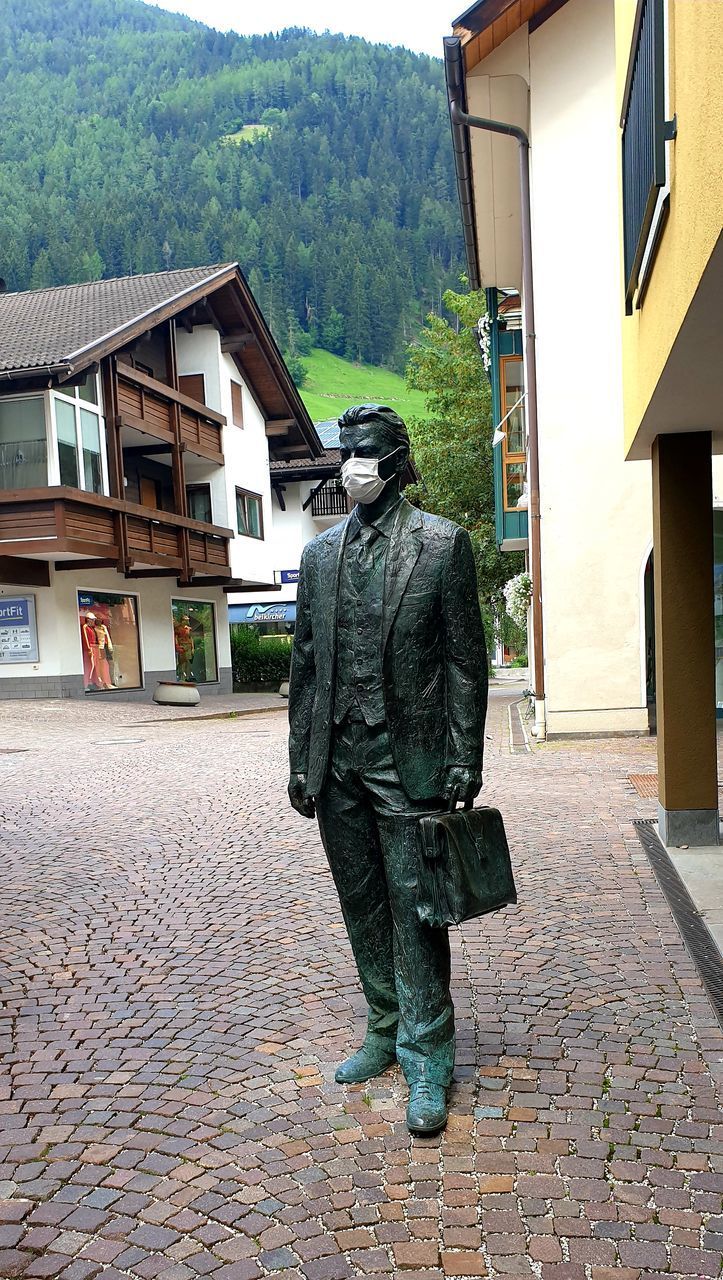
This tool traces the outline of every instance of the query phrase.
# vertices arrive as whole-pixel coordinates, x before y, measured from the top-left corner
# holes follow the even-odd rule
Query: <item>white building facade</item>
[[[619,153],[614,129],[616,78],[613,0],[568,0],[526,23],[510,22],[508,35],[484,27],[484,4],[475,6],[457,22],[468,113],[522,127],[530,139],[532,254],[535,297],[545,709],[547,735],[648,733],[649,725],[645,573],[653,540],[649,465],[624,463],[620,310],[621,265],[617,231]],[[515,140],[471,127],[467,132],[471,173],[472,236],[467,236],[474,283],[486,288],[523,292],[518,146]],[[531,687],[537,679],[531,644]]]
[[[223,266],[0,297],[0,697],[150,697],[159,681],[190,681],[206,693],[230,692],[232,685],[228,600],[230,591],[241,593],[275,587],[270,462],[288,457],[312,460],[323,449],[263,320],[235,263]],[[78,338],[90,329],[92,341],[81,348]]]

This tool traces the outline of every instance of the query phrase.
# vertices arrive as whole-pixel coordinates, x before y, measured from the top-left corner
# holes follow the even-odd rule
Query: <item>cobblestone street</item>
[[[656,768],[653,742],[634,739],[558,743],[510,754],[507,692],[494,690],[483,797],[503,810],[516,869],[520,906],[454,932],[458,1057],[448,1130],[439,1138],[411,1141],[404,1122],[406,1090],[397,1069],[362,1087],[334,1084],[334,1065],[358,1042],[365,1009],[316,825],[297,816],[286,804],[286,718],[278,713],[199,721],[155,716],[141,704],[6,704],[0,709],[3,1013],[0,1036],[0,1276],[166,1280],[341,1279],[358,1276],[536,1276],[544,1280],[636,1280],[656,1276],[718,1277],[723,1243],[723,1131],[711,1073],[720,1073],[723,1046],[719,1026],[630,821],[655,809],[634,792],[625,775]]]

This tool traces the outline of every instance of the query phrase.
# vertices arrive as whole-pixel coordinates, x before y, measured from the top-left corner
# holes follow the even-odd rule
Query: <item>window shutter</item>
[[[243,427],[243,406],[242,385],[232,380],[231,385],[232,413],[232,420],[235,426]]]
[[[190,374],[186,375],[180,375],[178,379],[179,385],[179,390],[190,398],[200,403],[205,404],[205,378],[203,374]]]

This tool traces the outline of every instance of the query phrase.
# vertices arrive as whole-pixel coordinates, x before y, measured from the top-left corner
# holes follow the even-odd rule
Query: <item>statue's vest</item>
[[[383,723],[386,717],[383,693],[382,666],[382,615],[387,538],[380,536],[373,548],[373,558],[362,550],[360,538],[345,547],[340,579],[337,625],[337,674],[334,709],[334,722],[340,724],[351,709],[356,706],[369,726]]]

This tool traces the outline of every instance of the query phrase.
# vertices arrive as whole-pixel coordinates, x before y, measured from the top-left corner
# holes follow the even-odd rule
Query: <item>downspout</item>
[[[444,56],[455,164],[471,287],[480,288],[471,181],[471,167],[467,129],[474,128],[514,138],[518,144],[520,184],[522,250],[522,283],[525,336],[524,342],[527,398],[530,561],[532,584],[532,620],[534,673],[535,737],[541,741],[546,735],[542,592],[541,587],[541,545],[536,355],[532,251],[529,153],[530,145],[527,133],[519,127],[508,123],[473,116],[467,113],[461,39],[453,36],[444,38]]]

